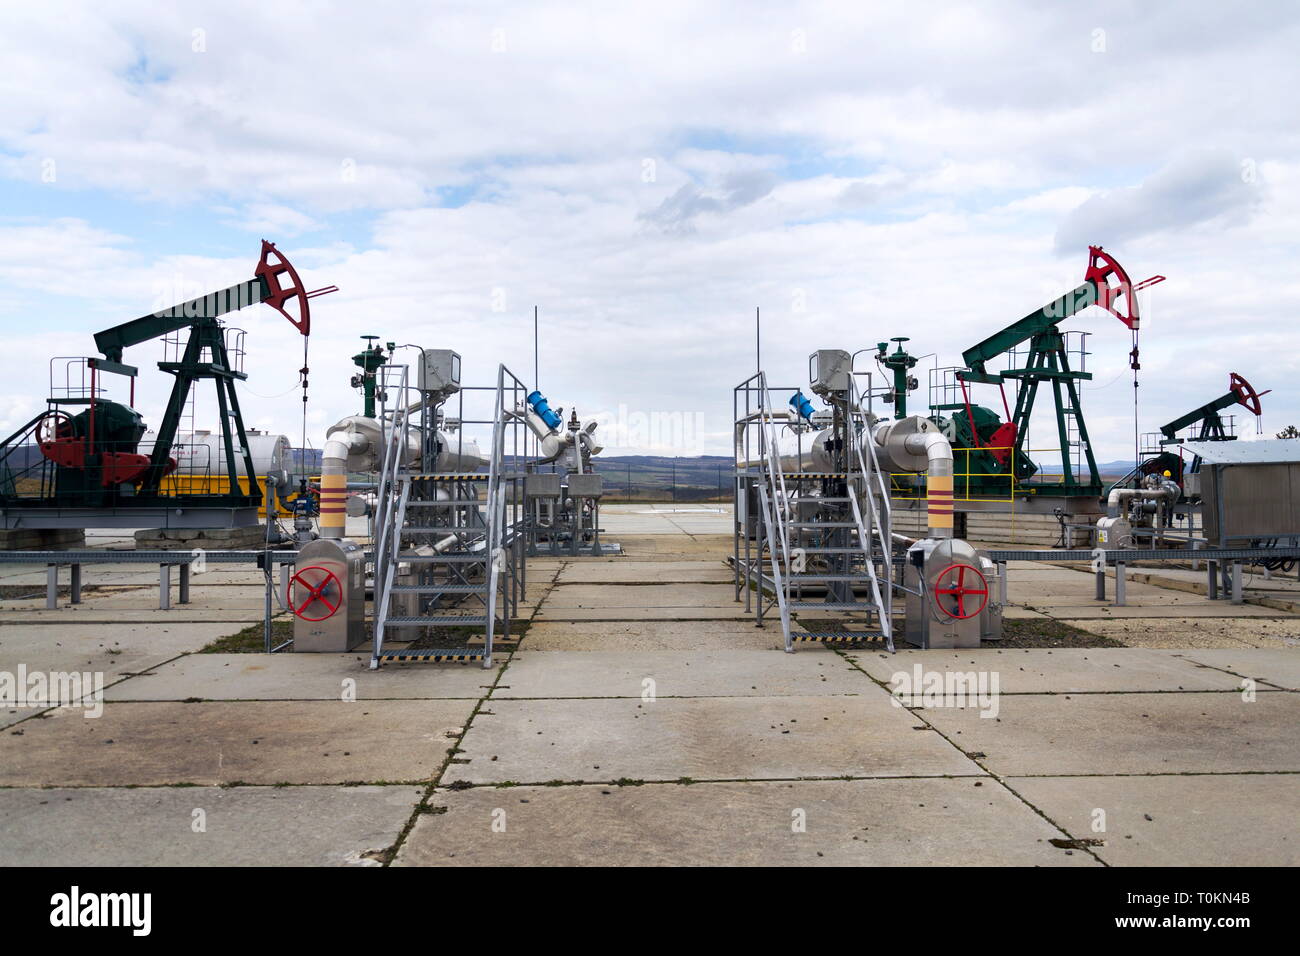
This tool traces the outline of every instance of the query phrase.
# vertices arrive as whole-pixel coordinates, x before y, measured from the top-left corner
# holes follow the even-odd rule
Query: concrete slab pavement
[[[649,609],[666,608],[690,610],[715,609],[733,610],[740,606],[734,600],[734,590],[729,582],[724,584],[675,584],[647,583],[639,585],[619,584],[557,584],[549,592],[544,603],[547,610],[584,608],[609,609]]]
[[[106,690],[107,701],[246,700],[340,700],[349,693],[358,701],[397,699],[479,699],[490,689],[502,664],[486,670],[478,663],[438,665],[386,664],[381,671],[369,670],[370,652],[357,654],[192,654],[137,675]]]
[[[541,783],[554,780],[598,782],[621,779],[646,780],[773,779],[811,777],[963,775],[984,773],[930,730],[911,730],[918,722],[877,689],[876,695],[855,697],[753,697],[634,700],[492,700],[476,717],[461,746],[467,762],[450,765],[443,781]]]
[[[212,641],[238,631],[244,625],[213,622],[184,624],[176,621],[111,625],[81,622],[79,618],[76,623],[54,623],[21,627],[0,627],[0,670],[14,672],[21,663],[29,671],[101,671],[109,683],[125,675],[147,670],[182,654],[199,650]]]
[[[489,865],[573,866],[744,865],[782,866],[957,865],[1099,866],[1086,852],[1060,850],[1047,842],[1064,834],[992,781],[964,779],[883,779],[877,780],[676,785],[479,788],[459,792],[437,791],[429,804],[446,808],[444,813],[421,815],[396,858],[395,865],[464,866]],[[504,819],[505,831],[493,831],[493,821]]]
[[[54,610],[19,610],[6,613],[0,623],[0,633],[9,628],[53,624],[94,624],[98,625],[163,623],[167,625],[224,622],[239,625],[226,633],[232,633],[251,623],[260,623],[265,619],[261,605],[256,608],[203,608],[177,603],[173,594],[173,607],[169,610],[160,610],[157,605],[157,592],[153,591],[147,599],[139,599],[128,607],[74,605],[66,604]]]
[[[704,648],[725,649],[743,648],[756,649],[776,649],[785,646],[779,625],[756,628],[750,618],[715,619],[706,622],[673,620],[609,621],[577,621],[549,620],[544,616],[532,623],[521,648],[530,651],[598,651],[619,650],[630,651],[667,650],[689,652]]]
[[[962,651],[930,650],[901,650],[893,655],[878,653],[854,653],[859,665],[876,680],[888,682],[900,671],[910,676],[918,663],[926,672],[996,672],[1001,694],[1048,693],[1073,693],[1200,690],[1234,690],[1240,687],[1240,679],[1201,665],[1170,652],[1122,648],[1063,649],[999,649],[981,648]]]
[[[1293,691],[1300,690],[1300,650],[1259,648],[1235,650],[1220,649],[1189,650],[1181,652],[1181,656],[1204,666],[1224,669],[1232,674],[1250,678]]]
[[[293,787],[78,789],[0,790],[0,837],[6,863],[12,866],[224,866],[247,865],[308,866],[380,865],[376,853],[392,845],[406,823],[423,790],[411,786]],[[201,819],[203,830],[195,832],[195,822]]]
[[[410,782],[430,779],[443,762],[475,704],[464,699],[431,701],[135,703],[106,703],[99,718],[89,719],[75,708],[57,708],[20,725],[23,735],[0,734],[0,787],[70,786],[156,786],[170,784],[339,784],[351,782]]]
[[[557,583],[566,585],[579,584],[618,584],[629,583],[680,584],[733,583],[735,573],[720,560],[652,562],[628,559],[621,559],[616,561],[603,561],[587,562],[576,560],[569,562],[558,574]]]
[[[1007,695],[1000,698],[997,718],[984,718],[973,708],[925,708],[920,714],[965,752],[985,754],[980,763],[1002,776],[1085,774],[1124,774],[1300,772],[1300,743],[1294,731],[1300,719],[1300,697],[1284,692],[1259,693],[1253,702],[1245,702],[1238,692],[1146,693]]]
[[[521,651],[511,661],[507,677],[493,695],[493,699],[534,698],[584,698],[603,697],[640,698],[649,691],[658,697],[760,697],[877,693],[877,689],[839,655],[827,652],[788,655],[776,650],[707,649],[685,654],[678,651]]]
[[[1300,787],[1294,774],[1135,776],[1010,777],[1007,784],[1056,823],[1076,835],[1105,840],[1094,852],[1108,864],[1123,866],[1300,866],[1300,834],[1295,825],[1300,816]],[[1097,809],[1104,811],[1105,832],[1093,831]]]
[[[21,707],[3,706],[0,710],[0,729],[19,723],[39,713],[49,708],[38,706],[25,706]]]

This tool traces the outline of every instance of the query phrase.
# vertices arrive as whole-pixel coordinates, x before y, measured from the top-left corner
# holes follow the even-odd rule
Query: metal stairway
[[[787,652],[797,643],[845,644],[879,640],[892,652],[892,571],[888,485],[876,460],[867,417],[860,409],[856,388],[851,388],[844,407],[843,426],[848,439],[841,454],[844,470],[832,473],[784,472],[779,451],[773,405],[763,372],[756,377],[759,413],[750,424],[759,426],[758,467],[738,468],[738,510],[752,497],[758,499],[758,554],[742,558],[738,545],[736,557],[737,579],[743,573],[757,593],[756,614],[759,623],[774,604],[779,612]],[[845,624],[832,629],[793,631],[790,612],[842,612]],[[755,495],[746,495],[747,485],[753,485]]]
[[[499,371],[488,473],[443,473],[407,470],[401,460],[406,448],[409,412],[401,408],[394,412],[377,499],[375,556],[374,647],[371,668],[386,662],[482,661],[484,667],[491,667],[494,639],[509,637],[510,618],[515,616],[524,585],[522,536],[516,533],[519,517],[507,504],[507,493],[515,478],[505,473],[504,434],[508,426],[503,416],[505,377],[515,378],[502,366]],[[436,644],[465,646],[420,646],[429,628],[463,628]],[[418,646],[388,649],[385,643],[401,641]],[[479,631],[484,636],[481,647],[467,644]]]

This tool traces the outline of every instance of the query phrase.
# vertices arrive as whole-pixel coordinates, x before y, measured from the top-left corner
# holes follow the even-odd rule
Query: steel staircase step
[[[869,582],[873,577],[864,572],[860,573],[820,573],[810,572],[808,573],[790,573],[787,578],[792,582],[830,582],[834,581]]]
[[[819,528],[831,529],[848,528],[857,528],[856,522],[831,522],[809,521],[793,521],[787,523],[787,527],[812,529]]]
[[[874,632],[829,631],[831,632],[792,632],[790,636],[792,642],[849,643],[854,643],[866,641],[881,641],[885,639],[882,633]]]
[[[423,499],[408,500],[406,508],[429,507],[480,507],[485,503],[479,499],[459,500],[445,499],[441,500]]]
[[[877,610],[877,606],[871,602],[858,602],[830,603],[814,601],[791,601],[788,606],[792,609],[819,610]]]
[[[487,560],[487,554],[452,553],[448,554],[422,555],[418,554],[406,555],[399,555],[397,562],[402,563],[483,563]]]
[[[488,585],[484,584],[453,584],[415,585],[394,585],[389,589],[391,593],[405,593],[428,594],[432,593],[465,594],[482,593],[486,591]]]
[[[400,529],[402,534],[452,534],[468,534],[483,535],[486,529],[479,527],[472,527],[422,526],[408,525]]]
[[[483,660],[486,656],[482,649],[400,649],[382,651],[378,656],[379,661],[390,662],[441,662],[448,661],[455,662],[462,661],[466,662]]]

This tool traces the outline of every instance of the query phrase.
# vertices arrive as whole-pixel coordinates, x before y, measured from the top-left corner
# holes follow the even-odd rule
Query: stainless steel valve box
[[[568,496],[574,498],[600,498],[603,493],[603,476],[596,474],[575,474],[567,475],[568,489]]]
[[[363,548],[351,540],[322,538],[306,543],[299,552],[289,592],[289,598],[294,616],[294,652],[337,653],[349,651],[365,642],[365,569]]]

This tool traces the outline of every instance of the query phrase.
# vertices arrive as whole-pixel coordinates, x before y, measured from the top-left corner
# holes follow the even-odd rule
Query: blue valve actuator
[[[562,423],[561,416],[551,409],[545,397],[538,391],[534,391],[527,396],[526,400],[538,417],[550,428],[554,430],[559,428]]]
[[[810,423],[815,410],[811,403],[801,390],[798,390],[791,398],[789,403],[796,411],[799,416]]]

